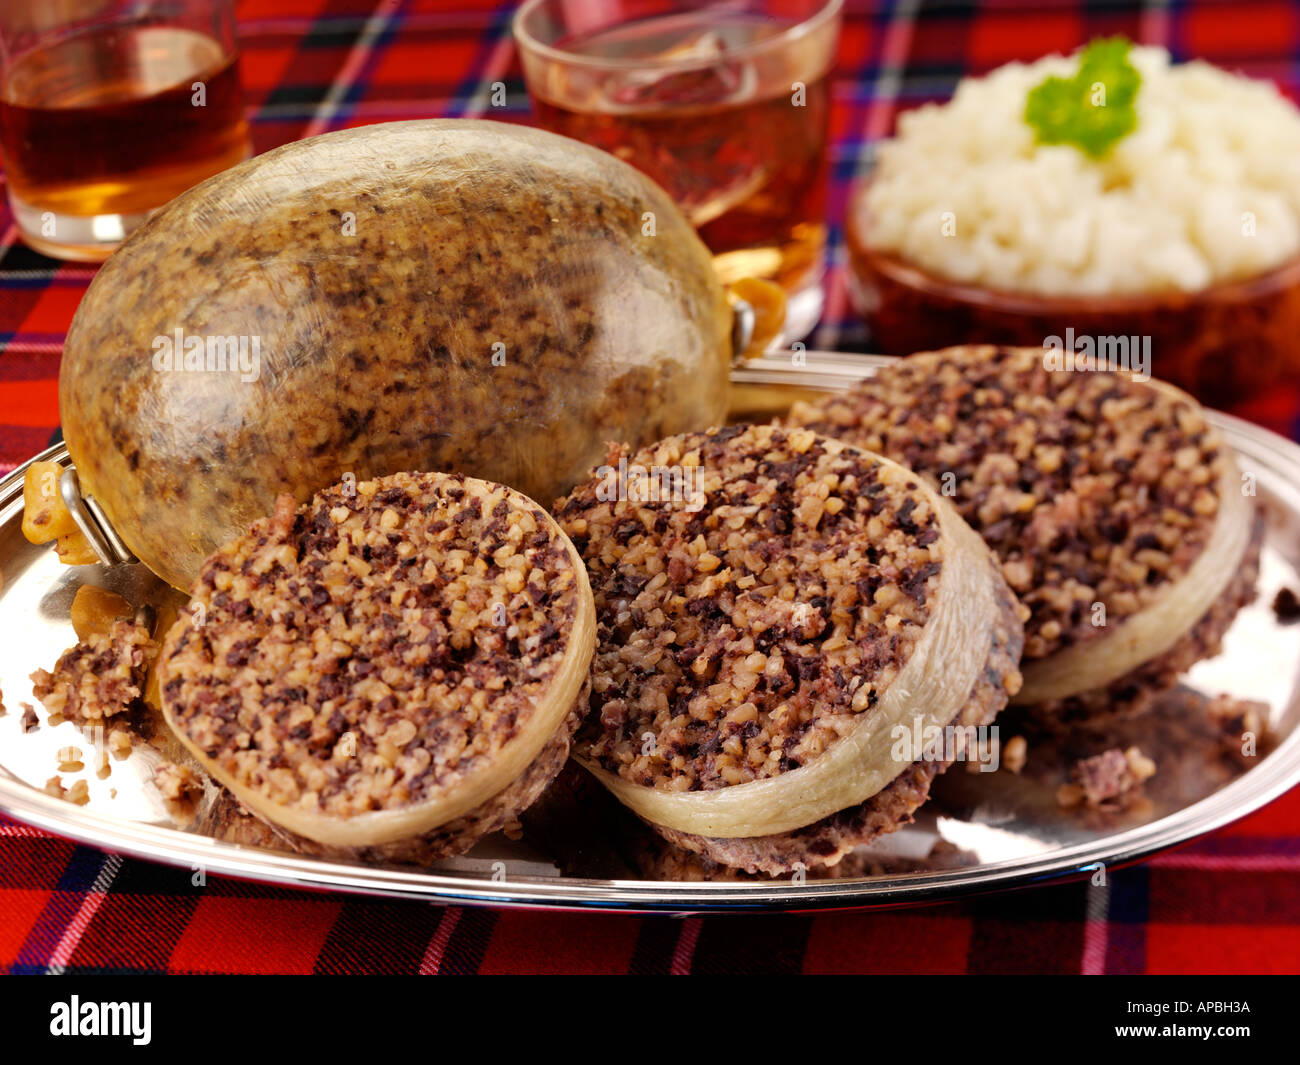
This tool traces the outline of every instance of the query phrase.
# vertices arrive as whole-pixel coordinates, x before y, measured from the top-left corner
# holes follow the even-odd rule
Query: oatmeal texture
[[[80,724],[103,724],[108,719],[141,707],[148,671],[159,650],[147,627],[130,620],[116,620],[108,631],[96,633],[64,652],[51,671],[37,670],[31,676],[34,694],[50,715],[60,715]]]
[[[1146,712],[1159,694],[1175,686],[1185,672],[1202,659],[1215,656],[1221,651],[1223,638],[1241,609],[1256,598],[1260,561],[1265,532],[1263,511],[1256,513],[1252,534],[1245,553],[1224,591],[1205,614],[1170,648],[1107,686],[1064,699],[1051,700],[1038,704],[1042,715],[1066,729],[1108,728],[1112,721]]]
[[[284,496],[273,514],[205,561],[188,611],[167,636],[161,672],[163,698],[171,721],[236,781],[276,803],[339,817],[420,803],[494,758],[511,742],[556,678],[579,607],[579,588],[570,551],[536,504],[507,488],[451,474],[399,474],[353,486],[346,483],[319,493],[301,508]]]
[[[752,874],[781,876],[802,868],[820,873],[836,867],[860,846],[911,823],[915,811],[928,800],[934,779],[954,763],[939,759],[920,759],[909,765],[886,788],[861,803],[794,831],[759,837],[737,838],[712,838],[652,825],[669,844],[703,859]],[[987,662],[952,725],[965,729],[990,725],[1021,685],[1018,665],[1024,640],[1020,606],[1004,582],[997,582],[997,610]],[[976,757],[964,743],[971,733],[958,732],[955,754],[960,760]]]
[[[813,760],[871,710],[907,660],[926,622],[943,563],[937,517],[914,479],[870,456],[799,429],[733,427],[670,438],[629,456],[617,448],[606,462],[648,469],[691,468],[700,498],[654,502],[599,498],[597,477],[557,504],[554,512],[586,561],[598,612],[598,646],[593,668],[592,713],[579,734],[578,754],[634,784],[674,790],[709,790],[776,776]]]
[[[589,681],[578,696],[570,713],[551,739],[519,776],[501,791],[474,809],[419,836],[371,847],[344,847],[320,844],[280,829],[276,830],[286,844],[296,851],[330,857],[346,857],[364,861],[379,861],[423,865],[466,852],[481,838],[494,832],[507,831],[518,825],[519,815],[539,799],[567,762],[575,733],[588,708]]]
[[[155,771],[154,782],[159,791],[166,800],[173,802],[191,801],[202,794],[203,786],[201,779],[191,766],[168,762],[162,762]]]
[[[1227,452],[1221,438],[1194,403],[1112,372],[1046,371],[1041,349],[970,346],[909,356],[841,394],[794,406],[788,420],[885,455],[917,471],[946,495],[999,556],[1005,578],[1031,612],[1026,627],[1025,658],[1040,659],[1071,645],[1097,639],[1140,610],[1189,569],[1209,537],[1219,510],[1218,481]],[[1105,625],[1093,624],[1096,603],[1105,604]]]
[[[328,845],[297,835],[250,812],[232,793],[224,792],[216,798],[206,824],[213,838],[247,845],[363,861],[423,865],[467,852],[482,836],[517,825],[520,815],[544,795],[566,764],[573,736],[588,705],[586,689],[578,696],[568,717],[551,740],[517,779],[477,808],[422,835],[377,846],[347,847]]]
[[[1070,769],[1071,782],[1058,789],[1057,803],[1064,807],[1083,805],[1095,809],[1106,808],[1121,800],[1131,799],[1147,780],[1156,774],[1157,766],[1139,747],[1131,746],[1126,749],[1112,748],[1093,756],[1078,759]]]
[[[1249,768],[1274,747],[1278,738],[1270,721],[1270,706],[1262,701],[1240,699],[1222,692],[1207,701],[1204,712],[1226,755],[1239,765]]]

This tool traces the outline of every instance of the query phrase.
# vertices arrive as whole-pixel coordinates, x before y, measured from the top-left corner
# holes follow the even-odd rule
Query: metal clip
[[[75,466],[68,466],[63,471],[59,479],[60,494],[75,523],[103,563],[110,566],[139,562],[121,539],[107,519],[93,497],[82,495]]]
[[[733,318],[732,333],[732,355],[733,365],[738,366],[744,365],[746,361],[743,354],[748,348],[753,337],[756,320],[756,313],[753,307],[746,301],[737,297],[732,297]]]

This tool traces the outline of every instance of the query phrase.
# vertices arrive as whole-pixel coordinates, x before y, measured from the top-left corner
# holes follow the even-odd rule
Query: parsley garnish
[[[1129,59],[1130,41],[1120,37],[1092,41],[1081,53],[1078,71],[1072,79],[1050,76],[1028,93],[1024,120],[1035,130],[1037,143],[1071,145],[1094,159],[1103,158],[1117,142],[1135,129],[1137,122],[1135,103],[1142,76]]]

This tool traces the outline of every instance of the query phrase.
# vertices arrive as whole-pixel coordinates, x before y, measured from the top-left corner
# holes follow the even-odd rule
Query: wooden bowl
[[[1218,408],[1282,384],[1300,383],[1300,255],[1256,278],[1219,284],[1194,293],[1173,292],[1149,295],[1105,297],[1046,296],[997,290],[945,281],[871,247],[861,211],[851,211],[846,228],[852,278],[850,289],[854,305],[870,324],[874,351],[900,355],[958,344],[983,342],[1036,346],[1073,328],[1074,336],[1150,338],[1151,374],[1174,384]]]

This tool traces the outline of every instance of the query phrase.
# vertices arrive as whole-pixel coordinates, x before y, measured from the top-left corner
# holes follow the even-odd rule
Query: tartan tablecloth
[[[13,972],[418,973],[533,972],[684,973],[856,972],[1056,973],[1294,972],[1300,969],[1300,790],[1232,827],[1134,868],[1111,871],[1106,886],[1078,883],[919,909],[864,914],[666,919],[617,915],[495,912],[280,889],[214,877],[194,888],[190,872],[109,855],[0,818],[0,969]],[[1145,3],[850,2],[834,82],[831,217],[832,256],[826,317],[813,346],[866,350],[868,340],[846,307],[839,224],[852,180],[869,165],[871,142],[890,131],[899,110],[948,95],[959,76],[1117,33],[1278,81],[1294,98],[1300,78],[1300,5],[1278,2],[1151,0]],[[433,116],[477,116],[526,122],[529,109],[508,27],[514,4],[467,0],[241,0],[243,77],[257,152],[314,133],[380,121]],[[57,378],[62,338],[94,269],[49,260],[20,245],[6,207],[0,215],[0,466],[6,470],[45,447],[57,425]],[[1300,432],[1300,396],[1279,390],[1236,411],[1288,436]],[[490,106],[491,84],[507,85],[507,106]]]

